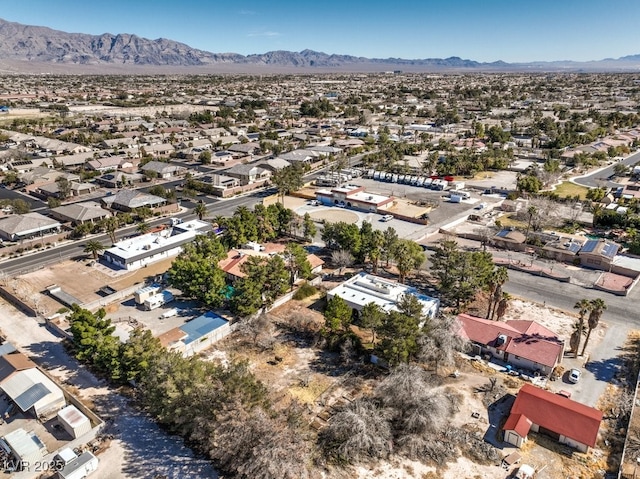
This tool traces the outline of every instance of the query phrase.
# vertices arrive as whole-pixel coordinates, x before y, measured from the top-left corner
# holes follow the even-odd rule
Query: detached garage
[[[73,405],[69,405],[58,412],[57,417],[58,421],[63,428],[75,439],[91,431],[91,425],[89,419]]]

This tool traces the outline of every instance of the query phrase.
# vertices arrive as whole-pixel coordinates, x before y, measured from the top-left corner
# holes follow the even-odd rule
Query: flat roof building
[[[393,202],[395,198],[386,196],[369,193],[364,191],[364,187],[353,185],[346,185],[341,187],[337,187],[330,190],[321,189],[316,191],[316,196],[317,200],[326,205],[334,205],[339,204],[351,208],[372,212],[377,212],[379,208]]]
[[[159,232],[146,234],[116,243],[113,247],[104,251],[102,258],[105,262],[122,269],[133,270],[178,254],[182,251],[182,245],[192,241],[197,235],[212,229],[210,224],[199,220],[192,220],[175,226],[171,229],[163,230]]]
[[[360,311],[366,304],[375,303],[387,312],[397,309],[397,304],[405,294],[415,295],[423,306],[423,312],[426,317],[433,317],[437,314],[439,307],[439,300],[420,293],[416,288],[405,285],[363,272],[361,272],[341,284],[327,293],[328,300],[338,295],[347,302],[351,308]]]

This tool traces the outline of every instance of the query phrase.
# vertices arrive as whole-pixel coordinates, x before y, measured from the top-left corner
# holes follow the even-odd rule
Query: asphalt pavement
[[[614,175],[614,168],[616,163],[611,165],[588,174],[588,175],[573,178],[571,181],[582,186],[593,187],[617,187],[621,185],[609,179]],[[619,162],[628,166],[632,166],[640,161],[640,151],[623,159]]]

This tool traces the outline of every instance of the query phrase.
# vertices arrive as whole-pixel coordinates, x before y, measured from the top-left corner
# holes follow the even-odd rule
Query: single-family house
[[[491,240],[493,244],[500,248],[511,250],[519,250],[523,249],[526,241],[526,236],[519,231],[511,228],[505,228],[496,233]]]
[[[382,278],[365,272],[360,272],[331,290],[327,292],[327,300],[339,295],[351,308],[359,312],[369,303],[375,303],[385,311],[397,310],[397,305],[404,295],[413,295],[419,300],[423,307],[423,313],[425,317],[434,317],[438,312],[440,303],[437,298],[433,298],[419,292],[416,288]]]
[[[95,182],[100,185],[109,188],[118,188],[129,185],[141,183],[144,179],[144,175],[137,173],[128,173],[121,171],[115,171],[117,172],[107,173],[95,178]]]
[[[263,246],[255,243],[249,243],[244,247],[229,251],[226,258],[221,260],[218,265],[225,273],[229,281],[233,282],[246,276],[241,267],[251,256],[259,256],[267,258],[275,254],[284,255],[286,249],[286,245],[282,243],[265,243]],[[307,259],[311,267],[311,273],[315,275],[320,273],[324,264],[323,260],[313,253],[308,253]]]
[[[256,162],[257,166],[264,168],[272,172],[278,171],[291,165],[289,162],[281,158],[275,157],[277,158],[272,158],[263,160]]]
[[[546,376],[551,374],[556,365],[561,363],[564,353],[565,344],[556,334],[534,321],[524,320],[494,321],[476,317],[466,314],[460,314],[457,318],[459,326],[458,335],[472,343],[473,353],[480,355],[488,355],[515,367],[539,373]]]
[[[88,161],[85,166],[87,170],[103,172],[114,170],[116,170],[119,168],[123,158],[119,156],[111,156],[107,157],[92,159]]]
[[[152,208],[166,204],[166,199],[155,195],[149,194],[138,190],[126,189],[118,192],[115,195],[107,196],[101,199],[102,204],[114,210],[126,212],[131,212],[137,208],[146,207]]]
[[[47,217],[39,213],[28,213],[19,215],[12,215],[4,219],[0,220],[0,238],[9,241],[18,241],[46,235],[56,233],[60,230],[61,224],[57,221]]]
[[[610,267],[620,247],[618,244],[608,240],[602,239],[590,239],[585,242],[578,253],[578,257],[580,258],[581,265],[592,268],[602,270],[608,270]]]
[[[589,447],[595,447],[600,426],[603,416],[602,412],[598,410],[565,397],[526,383],[519,391],[512,407],[508,418],[503,427],[505,442],[521,448],[530,431],[546,435],[561,443],[574,448],[581,452],[587,452]]]
[[[239,164],[229,168],[226,172],[226,176],[234,177],[239,179],[242,185],[247,185],[263,181],[267,181],[271,176],[271,172],[264,168],[249,164]]]
[[[252,156],[260,153],[261,149],[259,142],[249,142],[247,143],[233,144],[226,149],[231,152],[240,154],[240,156]]]
[[[167,179],[179,175],[185,168],[180,166],[158,161],[150,161],[141,167],[142,172],[147,175],[151,172],[158,178]]]
[[[74,225],[77,225],[85,223],[93,223],[108,217],[111,213],[107,210],[103,209],[99,203],[92,201],[86,202],[74,203],[53,208],[49,211],[52,217],[62,222],[68,222]]]

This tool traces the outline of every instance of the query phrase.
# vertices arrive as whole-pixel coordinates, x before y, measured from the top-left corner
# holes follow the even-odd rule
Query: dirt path
[[[178,437],[170,436],[158,428],[152,419],[133,408],[125,397],[106,387],[106,383],[98,379],[68,355],[62,344],[61,339],[33,318],[25,316],[3,300],[0,300],[0,328],[7,339],[65,385],[77,388],[81,399],[87,403],[93,404],[96,413],[104,419],[111,418],[105,432],[116,436],[106,451],[99,455],[100,464],[96,478],[107,479],[120,479],[145,478],[164,475],[170,478],[217,478],[217,474],[208,461],[196,458]]]

